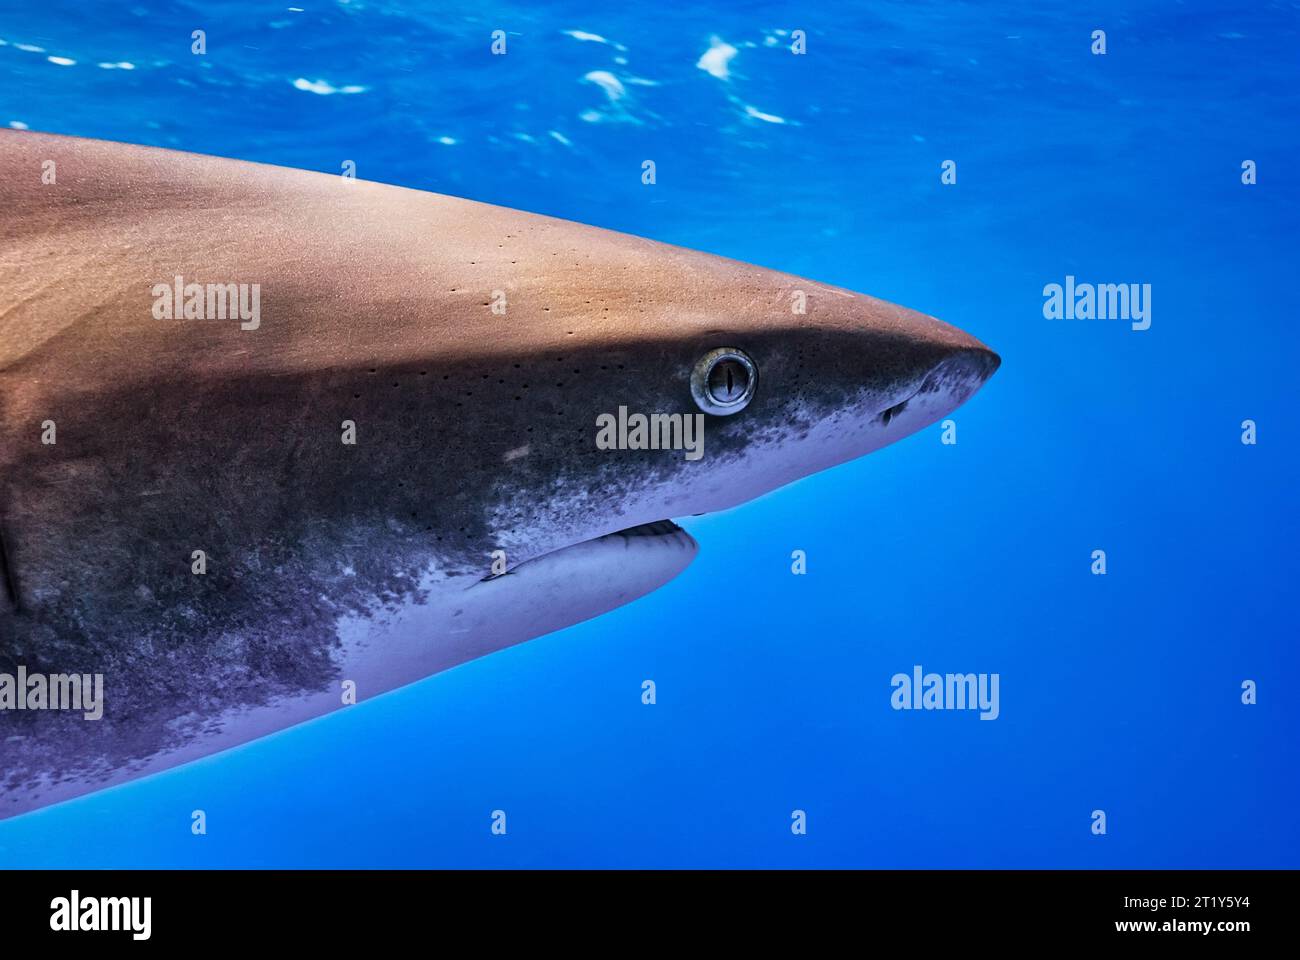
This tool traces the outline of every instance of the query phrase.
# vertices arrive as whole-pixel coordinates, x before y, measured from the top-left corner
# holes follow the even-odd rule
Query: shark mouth
[[[561,555],[566,551],[589,544],[598,544],[619,539],[630,542],[652,539],[665,548],[694,553],[699,546],[692,536],[671,520],[664,519],[640,524],[541,554],[507,570],[503,573],[484,576],[478,583],[485,583],[518,573],[533,565]]]

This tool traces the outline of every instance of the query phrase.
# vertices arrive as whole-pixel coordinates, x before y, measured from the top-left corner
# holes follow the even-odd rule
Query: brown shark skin
[[[381,619],[385,611],[422,602],[435,607],[488,574],[493,549],[505,549],[511,568],[626,527],[728,507],[907,435],[961,404],[997,368],[997,356],[959,329],[896,305],[770,270],[565,221],[365,181],[126,145],[3,130],[0,193],[0,528],[6,576],[0,587],[0,669],[105,672],[108,691],[101,727],[68,716],[0,714],[0,793],[70,776],[84,793],[166,750],[195,743],[238,710],[318,694],[339,678],[339,618]],[[696,414],[687,383],[695,360],[718,345],[744,348],[761,371],[753,403],[734,417],[707,417],[706,457],[696,465],[662,451],[597,451],[594,418],[617,409]],[[260,284],[261,326],[242,331],[237,320],[156,320],[152,287],[180,275],[187,282]],[[391,687],[449,665],[434,655],[399,679],[375,668]],[[207,576],[190,574],[194,549],[209,555]],[[358,445],[340,443],[342,421],[357,423]],[[57,423],[57,445],[40,443],[44,421]],[[491,312],[494,290],[506,294],[506,316]],[[55,161],[56,183],[41,183],[45,160]],[[791,312],[795,292],[807,295],[807,313]]]

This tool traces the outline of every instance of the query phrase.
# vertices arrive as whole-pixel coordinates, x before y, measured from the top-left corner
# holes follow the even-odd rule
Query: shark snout
[[[936,383],[943,382],[953,385],[964,384],[969,388],[963,400],[985,383],[1000,366],[1002,358],[984,343],[964,330],[936,318],[920,314],[912,314],[912,333],[920,355],[925,357],[924,374],[920,379],[919,389],[923,390]]]
[[[973,389],[977,389],[985,383],[1001,365],[1001,359],[998,354],[981,343],[977,342],[970,346],[957,349],[951,355],[940,362],[932,373],[937,374],[945,368],[954,375],[963,377],[973,384]]]
[[[997,353],[968,336],[969,344],[955,345],[946,344],[937,357],[927,359],[914,379],[878,415],[882,424],[888,426],[908,414],[914,415],[906,418],[912,430],[921,423],[931,421],[952,411],[969,399],[999,368],[1002,360]]]

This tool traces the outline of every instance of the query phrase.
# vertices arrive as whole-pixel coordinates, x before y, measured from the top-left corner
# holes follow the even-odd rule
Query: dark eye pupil
[[[733,359],[723,359],[714,365],[709,373],[708,380],[709,391],[716,401],[727,403],[736,401],[743,395],[748,385],[748,372],[741,363]]]

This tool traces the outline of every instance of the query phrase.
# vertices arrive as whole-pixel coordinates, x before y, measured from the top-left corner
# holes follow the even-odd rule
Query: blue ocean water
[[[959,442],[944,446],[937,426],[866,458],[797,483],[729,513],[681,520],[702,545],[698,561],[665,589],[617,611],[218,757],[0,824],[0,866],[756,866],[1157,867],[1300,866],[1296,611],[1297,187],[1300,3],[1033,3],[997,11],[972,3],[660,4],[216,3],[0,4],[0,124],[168,147],[337,173],[351,159],[359,176],[554,215],[701,249],[870,293],[948,319],[999,350],[1003,368],[955,418]],[[1000,715],[891,709],[891,676],[924,670],[1000,674]],[[1151,325],[1043,318],[1043,286],[1065,279],[1152,284]],[[492,810],[508,811],[508,835],[489,832]],[[206,810],[208,835],[191,835],[191,810]],[[793,549],[807,551],[807,575],[790,574]],[[643,679],[656,680],[658,704],[641,704]],[[488,52],[496,29],[507,31],[507,55]],[[1091,574],[1093,550],[1107,551],[1107,575]],[[806,31],[807,54],[791,54],[792,29]],[[642,160],[656,160],[657,184],[641,184]],[[1242,705],[1242,681],[1258,683],[1258,704]],[[1257,422],[1258,444],[1240,442],[1244,419]],[[807,811],[807,835],[791,833],[794,809]],[[191,54],[192,30],[206,31],[206,54]],[[1106,31],[1106,55],[1089,52],[1095,29]],[[1241,183],[1244,160],[1256,161],[1258,184]],[[939,181],[947,159],[957,162],[957,184]],[[1106,811],[1107,834],[1091,833],[1097,809]]]

